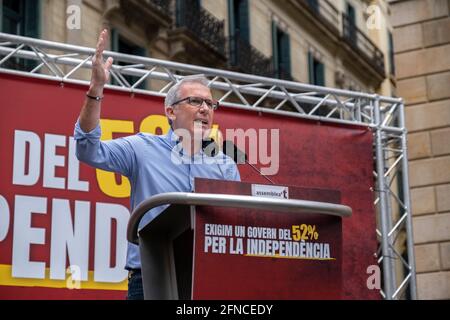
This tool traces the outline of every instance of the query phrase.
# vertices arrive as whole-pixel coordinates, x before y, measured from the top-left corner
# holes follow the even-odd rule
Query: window
[[[176,21],[177,27],[190,26],[198,17],[201,7],[201,0],[176,0]]]
[[[292,80],[291,71],[290,44],[290,40],[289,35],[280,29],[275,22],[272,22],[272,30],[273,52],[273,57],[275,72],[275,76],[281,79]]]
[[[314,57],[312,53],[308,52],[309,74],[309,83],[314,85],[325,86],[324,64]]]
[[[318,0],[307,0],[307,1],[309,5],[314,11],[319,12],[319,7]]]
[[[129,41],[119,34],[117,30],[112,29],[111,34],[111,40],[112,44],[111,46],[112,50],[118,52],[126,54],[142,56],[146,57],[146,49],[134,44],[130,41]],[[126,75],[128,76],[123,76],[131,86],[132,85],[139,80],[139,77]],[[144,81],[138,85],[137,88],[142,89],[146,89],[146,81]],[[118,82],[112,78],[112,83],[118,86]],[[123,65],[124,63],[119,62],[119,65]]]
[[[354,7],[351,4],[347,3],[346,8],[346,16],[348,31],[347,37],[351,40],[352,43],[356,44],[356,15]]]
[[[250,41],[249,26],[249,21],[248,0],[228,0],[229,25],[230,43],[230,61],[232,65],[239,65],[239,56],[248,52],[249,45]]]
[[[0,0],[0,31],[6,33],[38,38],[40,34],[40,25],[39,21],[40,11],[40,0]],[[35,61],[16,58],[11,58],[2,66],[7,68],[19,70],[32,70],[37,66],[37,62]]]
[[[395,75],[395,67],[394,52],[393,37],[391,32],[389,30],[388,33],[388,53],[389,57],[390,73],[391,75]]]
[[[38,38],[39,36],[39,14],[40,0],[0,0],[0,4],[2,4],[1,13],[1,31],[7,33]]]
[[[249,17],[248,4],[248,0],[228,0],[229,5],[230,25],[230,35],[239,37],[241,39],[249,43],[250,38],[249,31]]]
[[[308,65],[309,83],[313,85],[325,86],[325,71],[324,64],[318,59],[314,57],[313,53],[310,50],[308,53]],[[327,116],[332,108],[323,104],[319,109],[314,112],[315,115],[322,116]],[[306,104],[304,105],[305,111],[309,112],[316,106],[316,102],[308,105]],[[331,115],[332,118],[339,118],[339,113],[334,113],[336,114]],[[325,94],[317,94],[316,97],[325,97]]]
[[[347,3],[346,6],[346,13],[350,23],[354,26],[356,26],[356,16],[354,7],[349,3]]]
[[[193,6],[196,11],[200,11],[201,5],[201,0],[187,0],[187,1],[185,0],[185,2],[186,2],[191,6]]]

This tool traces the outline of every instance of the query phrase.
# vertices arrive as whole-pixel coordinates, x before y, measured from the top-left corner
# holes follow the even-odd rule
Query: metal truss
[[[374,176],[376,188],[374,194],[378,225],[376,232],[378,236],[379,244],[377,255],[383,278],[381,292],[382,297],[386,299],[417,299],[413,235],[408,175],[407,146],[403,99],[374,94],[323,87],[276,79],[137,56],[105,51],[103,57],[114,57],[114,63],[111,74],[115,84],[107,87],[126,92],[164,97],[171,86],[185,76],[193,74],[203,74],[210,79],[210,86],[224,107],[310,119],[327,122],[369,127],[374,136]],[[73,83],[87,85],[91,60],[96,51],[92,48],[83,47],[0,33],[0,72],[52,80],[62,83]],[[139,89],[143,82],[153,89]]]

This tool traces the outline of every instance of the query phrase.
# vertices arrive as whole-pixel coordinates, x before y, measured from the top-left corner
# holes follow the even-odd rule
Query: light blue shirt
[[[241,181],[237,166],[231,158],[221,152],[214,157],[209,157],[202,151],[191,157],[183,154],[177,135],[171,129],[167,135],[160,136],[143,133],[107,141],[100,141],[101,130],[99,125],[89,133],[82,132],[78,120],[75,126],[74,138],[76,142],[76,154],[79,160],[96,168],[119,173],[128,178],[131,185],[131,195],[130,202],[131,212],[141,202],[154,195],[167,192],[194,192],[194,177],[214,179]],[[126,269],[140,269],[141,265],[138,245],[128,243]],[[139,226],[140,229],[147,224],[167,207],[167,205],[154,208],[145,214]]]

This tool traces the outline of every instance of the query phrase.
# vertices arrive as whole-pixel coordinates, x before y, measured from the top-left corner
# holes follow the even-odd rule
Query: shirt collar
[[[178,135],[174,132],[172,128],[171,127],[169,131],[165,136],[165,138],[168,142],[171,147],[173,147],[179,143],[180,141],[180,139]]]

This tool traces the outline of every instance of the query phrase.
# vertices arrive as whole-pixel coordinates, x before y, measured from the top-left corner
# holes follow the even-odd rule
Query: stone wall
[[[413,226],[417,269],[418,295],[419,299],[450,299],[450,0],[408,0],[406,1],[391,1],[392,18],[397,76],[397,94],[405,99],[406,107],[406,123],[409,134],[408,143],[410,165],[409,169],[413,217]]]

